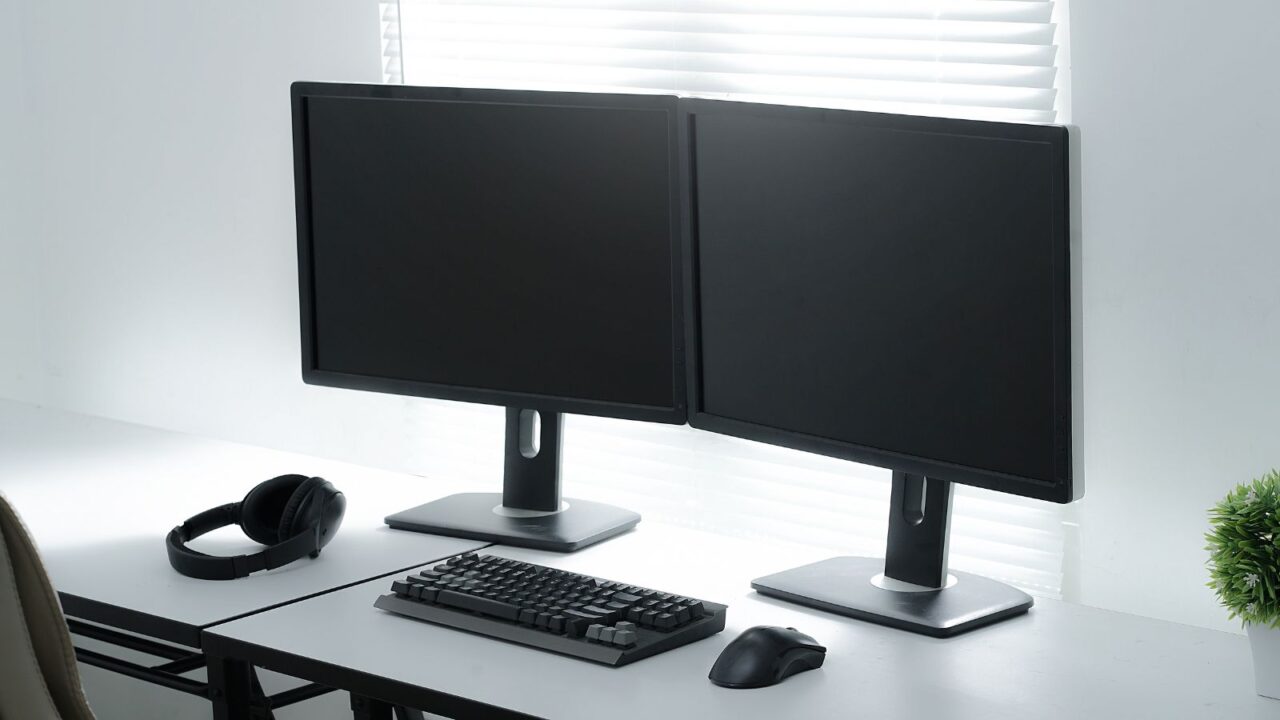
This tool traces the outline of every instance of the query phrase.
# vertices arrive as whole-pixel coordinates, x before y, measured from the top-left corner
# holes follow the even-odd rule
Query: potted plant
[[[1257,693],[1263,696],[1280,699],[1280,535],[1280,472],[1273,470],[1262,477],[1235,488],[1210,511],[1211,530],[1207,535],[1211,580],[1208,584],[1216,593],[1232,619],[1240,618],[1245,626],[1252,647]]]

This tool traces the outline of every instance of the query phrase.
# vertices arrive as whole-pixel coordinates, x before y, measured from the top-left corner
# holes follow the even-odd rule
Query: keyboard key
[[[605,626],[597,623],[589,625],[585,634],[587,640],[601,640],[601,631],[605,629]]]
[[[398,596],[405,597],[409,597],[409,589],[410,587],[408,583],[400,581],[396,581],[392,583],[392,592]]]
[[[637,643],[637,633],[633,630],[616,630],[613,639],[613,643],[620,647],[629,647]]]
[[[569,608],[564,611],[563,614],[570,619],[581,619],[593,622],[601,621],[601,616],[595,613],[591,613],[580,609]]]
[[[517,606],[481,597],[477,597],[452,590],[444,590],[439,593],[436,602],[440,604],[512,621],[518,620],[520,610]]]
[[[582,637],[591,623],[588,619],[570,617],[565,623],[565,634],[574,637]]]
[[[602,608],[594,605],[590,605],[582,608],[582,611],[588,613],[604,618],[605,623],[611,625],[622,617],[619,611]]]

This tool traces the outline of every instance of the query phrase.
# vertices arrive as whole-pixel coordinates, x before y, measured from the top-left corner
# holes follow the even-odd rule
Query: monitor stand
[[[886,558],[837,557],[757,579],[751,585],[761,594],[884,625],[936,637],[948,637],[1026,612],[1034,604],[1031,596],[1008,585],[964,572],[948,573],[947,563],[952,484],[948,481],[894,471]]]
[[[563,419],[562,414],[507,407],[506,414],[504,479],[502,493],[465,493],[453,495],[388,516],[384,521],[393,528],[486,541],[495,543],[564,552],[577,550],[633,528],[641,519],[637,513],[610,505],[574,499],[561,501],[560,483]]]

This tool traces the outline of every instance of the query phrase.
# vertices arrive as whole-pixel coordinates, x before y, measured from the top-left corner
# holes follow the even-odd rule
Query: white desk
[[[185,675],[206,666],[207,658],[198,651],[203,628],[482,546],[479,542],[389,530],[381,519],[389,512],[457,489],[426,480],[324,460],[0,401],[0,489],[18,508],[41,551],[74,633],[160,659],[158,665],[141,665],[111,653],[76,647],[80,661],[201,698],[223,694],[228,672],[249,678],[256,718],[272,718],[272,710],[328,692],[325,686],[306,685],[267,697],[250,667],[232,661],[208,668],[208,683]],[[183,577],[169,567],[164,542],[168,530],[199,511],[239,499],[258,482],[287,472],[325,476],[347,495],[348,511],[338,535],[318,557],[234,581],[205,581]],[[235,526],[199,538],[192,546],[207,552],[232,555],[259,549]]]
[[[750,578],[813,559],[782,548],[642,523],[635,532],[567,556],[512,548],[489,548],[488,552],[729,604],[727,630],[712,638],[620,668],[610,668],[407,619],[372,608],[375,597],[388,591],[388,581],[378,580],[211,628],[204,641],[210,653],[230,653],[255,665],[342,687],[383,701],[457,713],[457,717],[537,717],[590,720],[602,717],[731,719],[770,718],[948,718],[982,720],[1042,718],[1233,718],[1280,718],[1280,703],[1255,696],[1247,640],[1240,636],[1040,599],[1028,615],[951,639],[940,641],[759,597],[748,588]],[[829,646],[825,667],[762,690],[731,690],[714,687],[705,676],[721,649],[742,630],[756,624],[794,626]]]
[[[0,401],[0,489],[10,498],[31,530],[69,615],[197,648],[201,628],[479,547],[486,543],[390,530],[382,521],[387,512],[457,490],[451,486],[389,472],[12,403]],[[181,576],[168,565],[164,540],[168,531],[191,515],[217,505],[238,500],[258,482],[287,472],[325,476],[347,495],[348,511],[338,535],[316,560],[305,560],[235,581],[204,581]],[[191,546],[212,553],[235,554],[261,549],[233,525],[198,540]]]
[[[508,548],[492,550],[501,554],[730,604],[728,628],[716,637],[621,668],[607,668],[393,616],[371,607],[391,579],[361,580],[401,572],[474,547],[480,543],[389,531],[380,521],[385,511],[458,490],[453,486],[345,464],[0,402],[0,487],[26,518],[73,616],[215,652],[238,651],[234,658],[385,700],[483,717],[595,718],[608,713],[622,717],[789,718],[867,717],[924,718],[1280,718],[1280,704],[1254,695],[1247,642],[1243,637],[1043,600],[1027,616],[950,640],[932,640],[755,596],[746,583],[755,576],[814,560],[811,550],[766,546],[643,523],[636,532],[568,556]],[[305,561],[243,580],[218,583],[184,579],[167,567],[163,535],[189,514],[238,498],[259,480],[288,472],[322,474],[349,497],[348,515],[338,539],[314,562]],[[733,691],[713,687],[704,677],[717,654],[738,632],[753,624],[794,625],[830,647],[826,667],[763,690]],[[253,546],[233,528],[198,546],[233,553]]]

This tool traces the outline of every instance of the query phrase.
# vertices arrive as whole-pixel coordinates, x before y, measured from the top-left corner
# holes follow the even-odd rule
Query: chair
[[[82,692],[74,651],[58,598],[49,580],[31,537],[15,511],[4,496],[0,494],[0,720],[93,720],[93,715]]]

